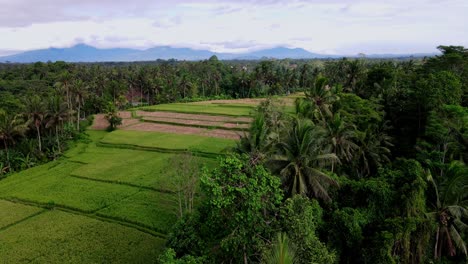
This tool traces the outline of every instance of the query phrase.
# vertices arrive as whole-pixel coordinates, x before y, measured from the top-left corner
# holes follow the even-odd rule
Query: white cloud
[[[103,48],[114,47],[146,48],[158,45],[185,46],[208,49],[221,52],[236,52],[280,45],[295,47],[301,47],[314,52],[353,54],[360,52],[371,53],[432,52],[438,44],[468,45],[468,5],[466,1],[456,0],[440,1],[428,0],[402,1],[373,1],[369,0],[355,1],[327,1],[323,0],[299,1],[256,0],[226,1],[205,0],[196,2],[185,0],[168,1],[122,0],[103,0],[99,1],[85,0],[77,1],[45,0],[38,4],[33,4],[25,0],[0,0],[0,34],[3,38],[0,42],[0,51],[15,50],[26,50],[42,48],[70,46],[80,42]]]

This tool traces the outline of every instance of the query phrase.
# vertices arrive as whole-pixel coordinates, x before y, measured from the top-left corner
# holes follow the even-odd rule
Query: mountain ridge
[[[233,60],[237,59],[254,60],[265,58],[286,59],[301,59],[355,57],[358,56],[330,55],[313,53],[301,48],[276,47],[243,53],[224,53],[214,52],[207,50],[198,50],[190,48],[181,48],[166,46],[158,46],[142,50],[126,48],[116,48],[102,49],[84,44],[78,44],[68,48],[53,48],[33,50],[11,55],[0,57],[0,62],[29,63],[41,61],[41,62],[54,61],[81,62],[112,62],[151,61],[159,59],[170,59],[194,61],[207,59],[214,55],[221,60]],[[381,55],[377,54],[367,56],[373,58],[387,58],[417,56],[432,56],[436,54],[385,54]]]

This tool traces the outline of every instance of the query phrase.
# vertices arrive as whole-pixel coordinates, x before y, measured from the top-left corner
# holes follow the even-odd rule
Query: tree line
[[[352,65],[355,61],[345,60],[339,62],[318,60],[312,61],[303,60],[295,61],[290,60],[242,61],[221,62],[214,56],[208,60],[197,62],[190,62],[170,60],[166,61],[123,63],[75,63],[55,62],[24,64],[4,63],[0,65],[0,141],[0,175],[17,171],[60,156],[66,148],[67,142],[79,135],[80,123],[92,114],[99,113],[106,113],[114,128],[120,121],[115,111],[137,105],[154,104],[222,98],[239,98],[265,96],[290,93],[309,86],[320,71],[324,70],[334,79],[338,73],[335,65]],[[362,71],[368,63],[377,62],[357,62]]]

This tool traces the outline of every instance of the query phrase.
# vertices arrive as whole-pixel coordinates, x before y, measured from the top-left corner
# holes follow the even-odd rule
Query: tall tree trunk
[[[56,137],[57,145],[59,153],[61,152],[60,142],[59,137],[59,132],[58,125],[56,125],[55,128]]]
[[[36,127],[38,138],[38,144],[39,152],[42,152],[42,143],[41,139],[40,128],[36,120]]]
[[[80,104],[78,104],[77,119],[77,131],[79,131],[80,127],[79,128],[80,118]]]
[[[3,140],[4,146],[6,153],[7,163],[7,167],[11,166],[10,165],[9,156],[9,152],[7,142],[5,137]],[[4,168],[0,168],[0,170],[2,169]]]

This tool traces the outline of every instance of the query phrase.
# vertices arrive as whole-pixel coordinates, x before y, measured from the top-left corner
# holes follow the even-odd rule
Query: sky
[[[18,53],[23,51],[53,47],[63,48],[82,43],[99,48],[112,48],[117,47],[143,49],[158,46],[186,47],[222,52],[240,53],[255,50],[280,46],[305,49],[311,52],[326,54],[355,55],[359,53],[372,54],[391,53],[395,54],[435,52],[438,45],[457,45],[468,46],[468,0],[355,0],[342,1],[334,0],[250,0],[222,1],[206,0],[196,1],[182,0],[0,0],[0,56]]]

